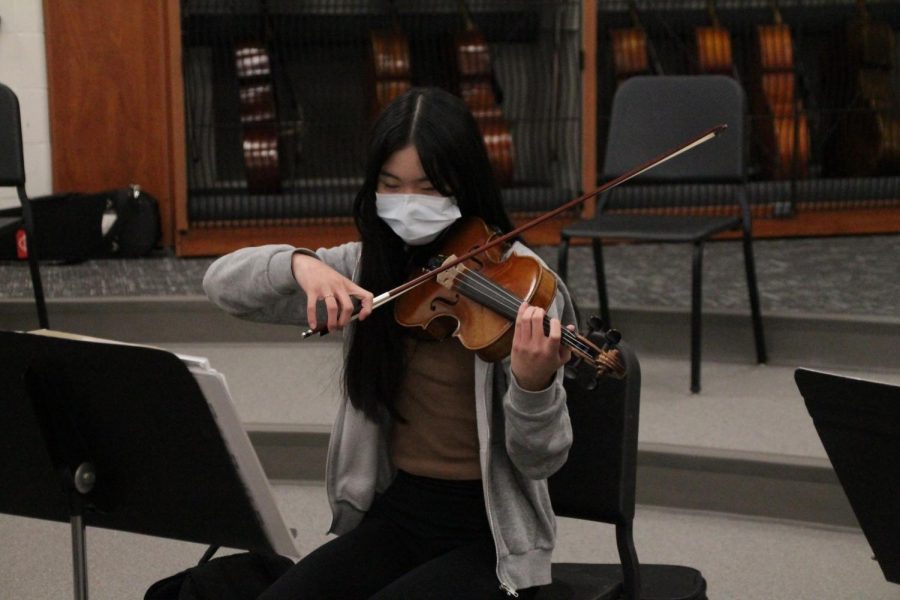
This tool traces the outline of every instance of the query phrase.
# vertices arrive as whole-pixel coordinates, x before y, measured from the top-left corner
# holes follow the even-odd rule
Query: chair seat
[[[562,237],[614,238],[631,239],[664,242],[691,242],[705,239],[720,232],[738,228],[742,221],[740,216],[705,217],[701,216],[628,215],[608,214],[604,213],[590,220],[579,221],[563,228]]]
[[[615,600],[619,598],[622,591],[622,576],[621,567],[617,565],[607,565],[572,563],[553,563],[552,568],[553,583],[542,587],[537,595],[536,600]]]
[[[608,564],[554,563],[552,567],[553,584],[542,587],[537,596],[537,600],[617,600],[622,592],[622,571],[620,565]],[[641,592],[641,600],[706,600],[706,581],[698,570],[689,567],[673,565],[640,564]]]

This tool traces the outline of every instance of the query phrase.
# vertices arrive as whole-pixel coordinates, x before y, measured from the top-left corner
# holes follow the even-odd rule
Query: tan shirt
[[[474,356],[455,337],[439,342],[408,337],[405,342],[408,358],[407,374],[395,407],[407,422],[395,422],[391,439],[392,458],[396,467],[413,474],[441,479],[481,479],[475,408],[474,379]]]

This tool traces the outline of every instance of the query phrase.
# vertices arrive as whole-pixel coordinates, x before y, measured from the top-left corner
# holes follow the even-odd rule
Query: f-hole
[[[470,268],[470,270],[479,271],[483,270],[484,262],[478,258],[478,255],[469,258],[467,262],[475,263],[474,264],[476,268],[472,268],[467,265],[466,268]],[[473,247],[469,250],[473,250],[478,247]]]
[[[442,304],[448,306],[453,306],[458,304],[460,298],[458,294],[454,294],[454,298],[445,298],[439,296],[433,299],[431,305],[431,309],[433,312],[437,311],[437,305]]]

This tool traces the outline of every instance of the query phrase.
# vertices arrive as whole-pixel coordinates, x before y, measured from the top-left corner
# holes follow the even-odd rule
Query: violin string
[[[491,300],[507,311],[509,316],[514,316],[517,312],[522,300],[484,276],[475,272],[470,278],[475,281],[462,281],[463,286],[479,293]],[[561,332],[562,340],[569,346],[596,363],[601,358],[593,355],[593,348],[582,342],[578,336],[564,327]],[[545,315],[543,324],[549,328],[550,317]],[[497,294],[492,297],[490,293]]]
[[[507,316],[515,314],[523,301],[507,290],[489,279],[480,273],[464,267],[458,277],[461,285],[467,285],[469,289],[481,294],[486,298],[493,301],[501,308],[510,312]],[[560,335],[567,344],[587,355],[592,357],[591,348],[585,344],[572,332],[563,327]],[[550,318],[545,314],[544,323],[549,324]]]
[[[466,269],[467,279],[475,282],[475,286],[471,286],[501,305],[510,312],[509,316],[513,316],[517,312],[519,307],[523,301],[505,289],[478,272],[473,271]],[[579,340],[576,335],[567,329],[563,327],[561,335],[571,345],[584,352],[589,352],[588,347]],[[545,325],[549,325],[550,318],[545,315]],[[496,295],[491,297],[491,292]],[[463,283],[471,283],[471,281],[467,281]]]

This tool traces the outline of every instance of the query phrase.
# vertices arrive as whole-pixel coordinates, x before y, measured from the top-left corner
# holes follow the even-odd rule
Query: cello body
[[[753,126],[754,134],[757,138],[762,169],[766,176],[773,179],[803,178],[807,176],[810,151],[810,138],[808,120],[796,90],[796,82],[793,43],[789,26],[783,23],[776,5],[774,24],[757,26],[754,47],[753,90],[751,98],[754,114],[760,118]]]
[[[714,0],[707,0],[707,9],[711,23],[706,26],[699,26],[695,28],[695,39],[697,70],[699,74],[720,74],[730,76],[735,75],[730,31],[720,24]]]
[[[617,85],[621,84],[627,78],[638,75],[663,74],[663,70],[655,50],[640,19],[635,2],[629,1],[629,11],[632,22],[632,27],[613,28],[609,31],[612,50],[613,68]]]
[[[242,138],[242,150],[248,191],[252,193],[278,193],[281,189],[277,106],[270,54],[264,45],[256,41],[243,41],[234,46],[234,58],[238,84],[239,110]]]
[[[370,70],[371,76],[370,91],[371,95],[370,104],[370,115],[373,119],[394,99],[411,88],[411,66],[409,44],[408,39],[396,24],[392,29],[378,30],[370,32]]]
[[[495,176],[500,185],[505,185],[511,182],[513,178],[514,161],[512,137],[508,124],[504,117],[497,93],[496,79],[491,64],[489,48],[484,36],[474,25],[463,2],[466,27],[454,37],[454,53],[458,83],[458,93],[472,113],[480,129]]]
[[[900,173],[900,104],[892,82],[896,42],[890,24],[871,19],[864,2],[858,1],[858,14],[846,24],[835,64],[841,81],[851,85],[832,86],[837,92],[832,100],[833,107],[843,112],[835,127],[835,132],[826,145],[826,169],[829,174],[839,176],[874,176]]]

